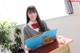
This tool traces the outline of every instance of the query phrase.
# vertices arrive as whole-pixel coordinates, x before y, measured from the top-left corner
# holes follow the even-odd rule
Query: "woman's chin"
[[[35,21],[37,19],[32,19],[32,21]]]

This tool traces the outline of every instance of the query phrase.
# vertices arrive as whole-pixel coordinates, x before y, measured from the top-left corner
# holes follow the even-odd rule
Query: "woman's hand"
[[[23,50],[28,51],[30,50],[30,48],[26,48]]]
[[[57,39],[60,44],[64,44],[65,42],[63,36],[58,36]]]
[[[27,48],[24,48],[25,53],[29,53],[29,50],[31,49]]]

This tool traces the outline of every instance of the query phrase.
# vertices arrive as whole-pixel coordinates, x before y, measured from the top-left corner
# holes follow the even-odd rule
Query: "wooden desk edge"
[[[58,48],[53,50],[54,51],[48,52],[51,53],[65,46],[66,45],[67,45],[72,42],[73,42],[73,40],[69,38],[71,40],[69,42]],[[64,36],[63,35],[63,37],[64,37]]]

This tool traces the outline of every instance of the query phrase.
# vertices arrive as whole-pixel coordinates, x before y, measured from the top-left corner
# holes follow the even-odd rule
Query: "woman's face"
[[[28,12],[28,16],[30,19],[30,21],[36,21],[37,15],[37,13],[35,12]]]

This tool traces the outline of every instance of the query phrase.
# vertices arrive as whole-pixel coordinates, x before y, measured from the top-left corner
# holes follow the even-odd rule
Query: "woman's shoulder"
[[[26,30],[28,29],[28,25],[26,24],[23,28],[23,30],[27,29]]]

